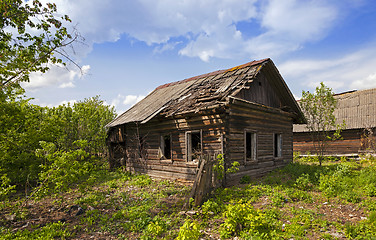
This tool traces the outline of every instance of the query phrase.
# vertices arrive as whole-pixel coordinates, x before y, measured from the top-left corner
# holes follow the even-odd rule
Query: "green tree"
[[[27,99],[23,99],[19,94],[21,90],[20,91],[7,95],[6,99],[3,94],[3,101],[0,103],[0,175],[7,175],[10,179],[11,184],[16,184],[18,185],[26,183],[27,179],[32,180],[36,178],[39,171],[40,162],[33,152],[39,147],[39,141],[43,140],[48,141],[52,141],[53,139],[49,131],[44,128],[48,126],[44,123],[46,108],[30,104]]]
[[[68,152],[76,148],[75,142],[79,140],[86,141],[85,151],[98,159],[106,154],[107,150],[105,142],[106,134],[105,125],[116,117],[114,108],[104,104],[104,103],[98,96],[78,102],[73,105],[63,105],[52,108],[42,107],[35,105],[29,103],[29,100],[22,97],[23,89],[19,89],[11,94],[4,95],[0,104],[0,178],[10,179],[9,184],[21,186],[28,182],[33,187],[38,180],[39,173],[42,169],[41,166],[45,165],[45,159],[35,156],[35,150],[41,148],[40,141],[52,143],[57,147],[57,151],[63,151]],[[106,163],[105,159],[102,164]]]
[[[320,165],[321,165],[328,141],[333,140],[340,138],[340,134],[341,130],[344,126],[344,123],[340,125],[336,123],[336,119],[334,114],[337,104],[337,102],[333,95],[332,89],[326,86],[321,81],[320,86],[316,87],[316,89],[314,93],[307,92],[303,90],[302,94],[302,98],[300,101],[300,105],[303,111],[307,121],[306,127],[310,132],[315,150],[319,160]]]
[[[71,21],[67,15],[62,16],[58,16],[55,3],[48,3],[44,6],[37,0],[33,0],[31,4],[25,3],[21,0],[1,0],[0,3],[0,67],[0,89],[15,85],[17,86],[19,82],[29,81],[29,74],[36,71],[45,72],[49,69],[48,62],[53,64],[60,63],[65,64],[62,59],[73,62],[66,53],[65,48],[70,45],[79,38],[79,34],[75,30],[72,35],[62,23]]]

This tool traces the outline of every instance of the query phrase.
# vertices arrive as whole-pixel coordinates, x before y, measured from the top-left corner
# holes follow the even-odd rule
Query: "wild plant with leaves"
[[[333,95],[332,89],[326,86],[321,81],[320,86],[316,87],[315,93],[311,93],[303,90],[302,94],[302,98],[300,101],[300,105],[304,113],[307,123],[306,127],[310,132],[316,153],[318,155],[320,166],[322,163],[322,161],[328,141],[333,140],[339,139],[340,137],[341,130],[345,127],[345,123],[339,124],[336,123],[336,118],[334,114],[337,104],[337,102]]]

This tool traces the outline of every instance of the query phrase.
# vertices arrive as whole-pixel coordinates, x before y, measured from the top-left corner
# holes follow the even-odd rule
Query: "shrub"
[[[36,155],[41,158],[44,158],[44,162],[41,166],[42,170],[39,175],[39,179],[41,183],[41,187],[38,190],[38,195],[43,196],[50,193],[57,193],[65,191],[71,188],[73,183],[74,184],[84,181],[86,182],[94,180],[90,173],[94,170],[93,158],[85,151],[86,141],[79,140],[74,142],[76,149],[67,151],[57,150],[54,144],[41,141],[40,144],[42,149],[36,149]],[[85,185],[81,185],[83,188]]]
[[[203,204],[201,208],[202,208],[202,213],[205,215],[207,215],[211,213],[216,214],[220,211],[220,208],[219,204],[211,199],[210,199],[203,203]]]
[[[0,201],[1,201],[7,198],[9,194],[15,191],[16,186],[9,183],[11,183],[11,179],[7,177],[7,174],[3,174],[0,178],[1,179],[0,190]]]
[[[225,222],[221,226],[220,233],[222,238],[229,238],[234,235],[239,236],[254,236],[261,237],[265,239],[271,238],[275,233],[275,228],[273,224],[275,215],[268,215],[260,210],[254,209],[250,202],[244,202],[246,203],[240,202],[233,204],[228,205],[223,215],[225,218]]]
[[[295,183],[294,186],[299,189],[302,190],[308,190],[312,189],[312,183],[311,183],[309,174],[305,173],[304,173],[299,177],[297,178]]]
[[[200,232],[200,228],[199,224],[195,221],[190,221],[192,220],[187,219],[181,228],[180,228],[178,236],[176,239],[177,240],[198,240],[201,234]]]
[[[160,237],[167,229],[167,225],[164,219],[159,218],[161,217],[156,216],[149,224],[146,229],[146,235],[154,237]]]

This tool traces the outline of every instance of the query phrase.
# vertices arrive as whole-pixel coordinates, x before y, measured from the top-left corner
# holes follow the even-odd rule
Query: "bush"
[[[178,236],[176,239],[177,240],[198,240],[201,235],[200,231],[200,227],[198,223],[196,221],[192,221],[188,219],[187,219],[181,228],[180,228]]]
[[[220,231],[221,237],[227,239],[233,236],[250,236],[261,237],[264,239],[272,239],[276,232],[275,229],[276,229],[273,223],[276,222],[275,215],[269,215],[258,209],[254,209],[252,205],[248,202],[242,203],[241,201],[235,204],[231,204],[226,207],[226,210],[223,215],[226,221],[221,225]]]
[[[7,174],[3,174],[0,178],[1,179],[0,192],[0,201],[2,201],[7,198],[9,194],[15,191],[16,190],[14,190],[16,186],[14,185],[10,185],[11,180],[7,177]]]
[[[312,189],[312,183],[311,183],[309,174],[305,173],[304,173],[299,177],[297,178],[295,183],[294,186],[299,189],[302,190],[308,190]]]
[[[220,212],[220,205],[216,202],[211,199],[208,200],[202,204],[202,212],[204,215],[208,215],[212,213],[213,214],[218,214],[216,213]]]
[[[42,170],[39,175],[39,179],[41,183],[40,187],[38,190],[38,195],[41,196],[47,195],[51,193],[58,193],[66,191],[72,187],[73,185],[84,181],[88,183],[94,180],[91,174],[94,169],[93,159],[88,152],[84,151],[87,145],[86,141],[75,141],[76,149],[67,151],[56,150],[55,144],[41,141],[42,149],[37,149],[36,154],[39,157],[44,159],[43,163],[41,166]],[[85,185],[81,185],[81,187],[85,187]]]

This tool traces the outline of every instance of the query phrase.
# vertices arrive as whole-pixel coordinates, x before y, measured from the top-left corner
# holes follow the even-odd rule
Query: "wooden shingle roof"
[[[344,120],[346,125],[346,129],[359,129],[368,127],[372,128],[376,127],[376,88],[372,89],[357,91],[352,91],[333,95],[337,100],[337,108],[334,113],[337,123],[341,124]],[[308,131],[305,125],[294,125],[294,132],[304,132]]]
[[[216,71],[179,81],[162,85],[158,87],[146,97],[107,125],[107,127],[112,127],[131,122],[135,122],[146,123],[151,119],[158,115],[167,117],[190,112],[196,112],[216,106],[225,105],[227,97],[232,97],[254,79],[259,71],[265,71],[271,76],[270,83],[281,98],[285,106],[289,106],[296,114],[300,119],[302,115],[299,107],[283,79],[271,59],[264,59],[262,60],[254,61],[229,69]]]

